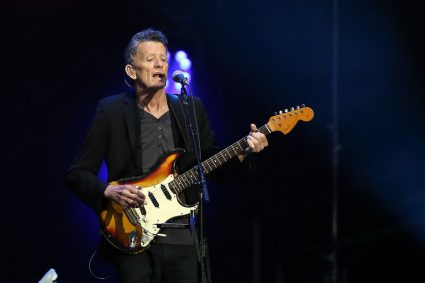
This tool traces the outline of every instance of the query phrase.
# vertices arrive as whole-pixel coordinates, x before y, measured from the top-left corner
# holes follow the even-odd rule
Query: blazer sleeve
[[[97,211],[100,211],[104,200],[104,191],[108,184],[98,178],[98,172],[104,158],[106,149],[109,126],[108,118],[102,100],[98,104],[96,114],[93,120],[74,160],[67,173],[67,181],[72,191],[82,200],[91,207]]]

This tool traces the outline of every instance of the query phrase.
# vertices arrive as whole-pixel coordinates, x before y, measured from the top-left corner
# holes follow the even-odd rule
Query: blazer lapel
[[[123,106],[125,120],[130,144],[133,154],[131,155],[135,157],[135,163],[137,168],[140,169],[141,167],[141,150],[138,150],[137,134],[139,133],[138,125],[139,126],[137,115],[137,108],[134,97],[133,93],[127,93],[124,98],[123,103],[124,101],[124,108]]]
[[[170,108],[174,116],[177,123],[178,128],[183,138],[185,145],[186,148],[189,152],[191,149],[191,143],[190,143],[186,125],[184,111],[183,106],[181,101],[177,95],[167,94],[167,100]]]

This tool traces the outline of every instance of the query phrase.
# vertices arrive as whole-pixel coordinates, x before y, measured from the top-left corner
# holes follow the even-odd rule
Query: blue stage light
[[[187,53],[181,50],[179,51],[177,51],[175,55],[175,59],[177,62],[181,62],[182,60],[187,58]]]
[[[176,82],[174,84],[174,89],[180,92],[181,88],[181,84]]]
[[[190,70],[191,66],[191,60],[187,58],[184,58],[180,60],[179,64],[181,69],[185,71]]]

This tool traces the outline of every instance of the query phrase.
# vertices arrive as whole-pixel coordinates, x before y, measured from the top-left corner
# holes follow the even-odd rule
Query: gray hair
[[[138,45],[143,42],[149,41],[153,41],[162,43],[166,49],[168,45],[168,41],[164,34],[161,31],[152,29],[153,28],[149,28],[147,29],[142,31],[135,34],[131,39],[125,50],[124,54],[125,64],[132,64],[133,62],[133,58],[137,51]]]

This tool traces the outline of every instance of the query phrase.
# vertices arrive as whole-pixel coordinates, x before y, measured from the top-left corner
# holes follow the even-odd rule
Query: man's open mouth
[[[154,77],[162,79],[165,79],[165,74],[161,73],[156,73],[152,76]]]

